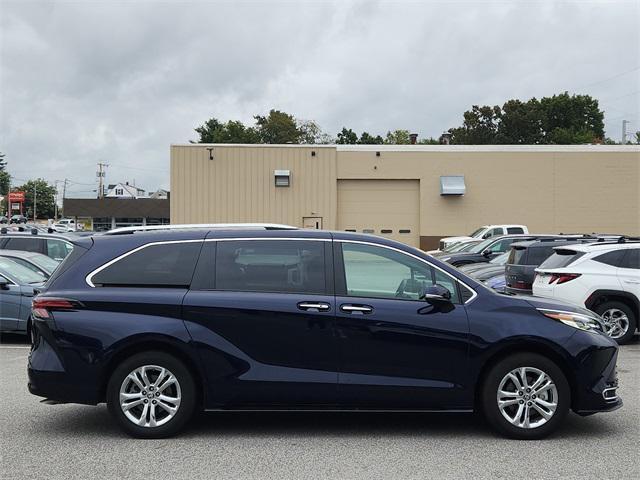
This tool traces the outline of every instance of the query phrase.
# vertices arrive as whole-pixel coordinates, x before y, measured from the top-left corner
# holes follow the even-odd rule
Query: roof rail
[[[221,223],[219,224],[184,224],[162,225],[137,226],[116,228],[102,234],[105,235],[112,235],[131,234],[137,232],[194,229],[253,229],[276,230],[294,230],[298,227],[280,224],[262,223]]]

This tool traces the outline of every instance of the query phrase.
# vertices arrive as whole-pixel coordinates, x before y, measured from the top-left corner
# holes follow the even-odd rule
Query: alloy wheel
[[[498,387],[497,396],[497,402],[500,412],[507,421],[517,427],[527,429],[537,428],[548,422],[554,414],[558,405],[558,393],[556,385],[549,375],[542,370],[532,367],[521,367],[512,370],[504,376]]]
[[[629,319],[625,312],[616,308],[612,308],[603,312],[601,315],[603,321],[605,333],[612,338],[618,339],[624,336],[627,332],[629,328]]]
[[[166,424],[177,414],[181,401],[181,390],[179,382],[173,373],[167,369],[156,365],[144,365],[130,372],[122,382],[119,395],[120,408],[129,421],[141,427],[156,427]]]

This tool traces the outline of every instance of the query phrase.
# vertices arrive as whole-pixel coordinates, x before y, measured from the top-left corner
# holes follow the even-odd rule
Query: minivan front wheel
[[[482,406],[486,417],[493,428],[510,437],[520,439],[537,439],[545,437],[554,431],[567,415],[570,404],[570,390],[567,380],[558,366],[546,357],[531,353],[523,353],[509,356],[496,364],[487,374],[482,390]]]
[[[165,352],[150,351],[134,355],[122,362],[115,370],[110,379],[107,390],[107,404],[110,412],[122,428],[132,436],[143,438],[161,438],[173,435],[180,431],[192,417],[196,406],[196,391],[193,378],[187,367],[179,360]]]

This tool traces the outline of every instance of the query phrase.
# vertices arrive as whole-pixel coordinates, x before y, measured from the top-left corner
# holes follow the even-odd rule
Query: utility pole
[[[34,183],[34,196],[33,215],[33,220],[35,224],[36,222],[36,217],[37,199],[37,187]]]
[[[64,200],[66,196],[66,189],[68,180],[66,177],[64,180],[63,187],[63,191],[62,204],[63,216],[64,214]]]
[[[625,145],[626,143],[626,139],[627,135],[626,130],[626,126],[631,123],[630,121],[626,120],[622,120],[622,144]]]
[[[99,179],[98,199],[102,199],[103,197],[103,191],[104,193],[103,184],[104,179],[106,172],[102,169],[106,169],[107,166],[108,168],[108,164],[100,162],[98,162],[98,170],[97,175]]]
[[[54,183],[55,192],[54,205],[54,223],[57,223],[58,217],[58,204],[59,196],[58,187],[58,183],[60,183],[60,180],[55,180]]]

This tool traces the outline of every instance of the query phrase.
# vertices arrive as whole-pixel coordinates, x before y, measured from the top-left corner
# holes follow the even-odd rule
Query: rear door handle
[[[343,304],[339,307],[341,311],[347,313],[352,313],[369,314],[373,312],[373,307],[366,305],[359,305]]]
[[[624,281],[627,283],[634,284],[640,284],[640,280],[629,280],[625,279]]]
[[[307,311],[312,310],[322,311],[326,311],[330,310],[330,304],[323,302],[301,302],[297,304],[298,309]]]

